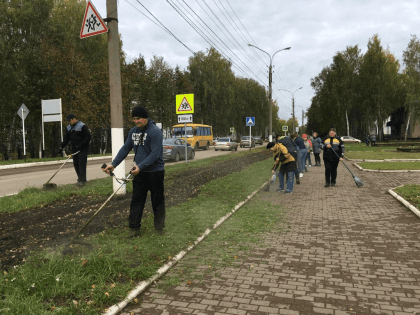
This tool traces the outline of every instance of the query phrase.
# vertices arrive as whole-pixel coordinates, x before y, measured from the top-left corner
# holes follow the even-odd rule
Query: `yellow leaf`
[[[107,292],[104,293],[106,294],[104,295],[109,296],[109,293]]]
[[[187,283],[187,285],[191,285],[193,283],[189,280]]]
[[[91,287],[94,289],[96,286],[93,284]]]
[[[138,303],[138,299],[136,297],[134,300],[134,303]]]
[[[170,256],[168,256],[169,261],[171,259],[173,258]]]
[[[114,283],[113,284],[112,283],[110,287],[113,288],[117,285]]]

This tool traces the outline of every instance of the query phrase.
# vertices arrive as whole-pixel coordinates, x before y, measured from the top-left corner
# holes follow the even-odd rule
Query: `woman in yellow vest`
[[[277,191],[283,191],[287,194],[293,193],[294,180],[294,176],[293,171],[297,169],[296,161],[293,156],[289,153],[287,148],[283,144],[279,143],[269,142],[265,148],[272,150],[275,157],[275,162],[272,169],[272,173],[274,173],[280,164],[279,180],[280,184]],[[286,173],[286,190],[284,190],[284,176]]]

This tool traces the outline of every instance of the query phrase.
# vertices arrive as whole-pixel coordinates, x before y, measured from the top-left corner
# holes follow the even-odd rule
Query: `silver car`
[[[243,147],[255,147],[255,142],[253,138],[254,137],[244,136],[241,138],[240,145],[241,149]]]
[[[230,138],[220,138],[215,144],[215,151],[222,150],[237,150],[239,145]]]
[[[176,138],[169,138],[163,140],[163,156],[164,160],[173,160],[177,162],[181,159],[185,159],[185,141],[184,139]],[[188,159],[194,159],[195,155],[195,151],[193,147],[188,143],[187,144],[187,154]]]

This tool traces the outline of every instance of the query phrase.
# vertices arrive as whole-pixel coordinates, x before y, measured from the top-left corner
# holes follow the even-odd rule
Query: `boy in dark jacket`
[[[140,236],[141,221],[148,192],[150,190],[151,194],[151,198],[154,215],[154,226],[156,230],[162,231],[165,225],[164,177],[164,171],[163,148],[162,144],[163,140],[162,132],[153,121],[148,118],[148,114],[145,108],[138,106],[133,109],[132,114],[133,120],[136,126],[131,129],[125,143],[122,147],[113,161],[103,170],[106,172],[113,171],[127,156],[133,148],[135,154],[134,161],[134,169],[131,173],[135,176],[133,182],[133,193],[130,207],[129,222],[129,228],[132,230],[129,238]]]

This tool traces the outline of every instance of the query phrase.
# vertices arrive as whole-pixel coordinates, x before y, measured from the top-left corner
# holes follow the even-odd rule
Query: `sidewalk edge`
[[[405,185],[401,185],[401,186],[396,187],[388,190],[389,193],[395,198],[399,201],[416,215],[420,218],[420,210],[419,210],[406,200],[395,192],[394,189],[404,186]]]

